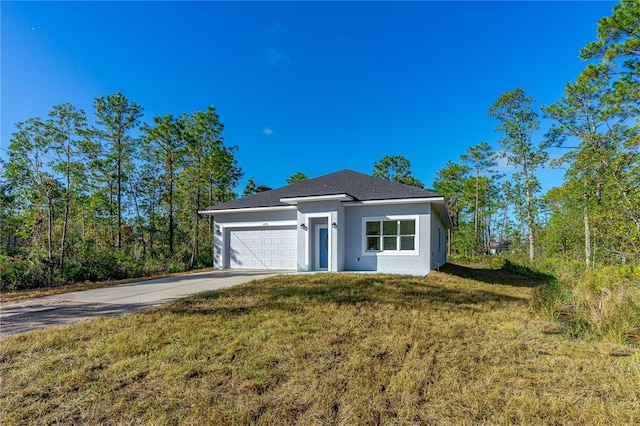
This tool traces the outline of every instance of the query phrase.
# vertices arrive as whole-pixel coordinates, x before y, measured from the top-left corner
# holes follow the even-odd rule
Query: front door
[[[316,229],[316,269],[321,270],[328,270],[328,226],[318,226]]]

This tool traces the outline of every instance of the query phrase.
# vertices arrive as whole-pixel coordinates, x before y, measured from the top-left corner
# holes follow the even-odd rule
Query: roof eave
[[[355,199],[353,197],[345,193],[339,194],[323,195],[309,196],[287,197],[280,198],[280,202],[288,204],[295,205],[300,202],[329,201],[351,201]]]
[[[246,212],[274,211],[281,210],[292,210],[296,209],[296,206],[290,205],[284,206],[269,206],[251,207],[247,207],[224,209],[208,209],[198,211],[199,214],[206,215],[211,215],[231,213]]]
[[[439,196],[434,197],[406,198],[393,199],[387,198],[383,199],[367,200],[352,201],[343,203],[343,205],[348,206],[364,205],[389,204],[413,204],[438,201],[443,201],[444,203],[444,198]]]

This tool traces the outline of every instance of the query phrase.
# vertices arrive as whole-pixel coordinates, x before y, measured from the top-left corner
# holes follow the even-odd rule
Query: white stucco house
[[[385,273],[424,275],[446,263],[447,229],[452,226],[444,198],[432,192],[349,170],[344,170],[316,178],[209,207],[199,212],[214,217],[214,267],[221,269],[267,269],[301,271],[373,271]]]

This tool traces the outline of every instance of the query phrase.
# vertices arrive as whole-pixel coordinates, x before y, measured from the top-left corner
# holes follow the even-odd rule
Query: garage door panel
[[[284,269],[293,270],[297,269],[297,231],[295,227],[285,227],[275,228],[264,228],[232,229],[229,232],[229,267],[237,269]]]

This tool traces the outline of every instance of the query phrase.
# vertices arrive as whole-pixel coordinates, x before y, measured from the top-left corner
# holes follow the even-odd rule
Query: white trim
[[[280,199],[280,202],[291,204],[296,204],[300,202],[323,201],[350,201],[354,198],[347,194],[334,194],[332,195],[312,196],[290,197],[285,197]]]
[[[262,267],[254,269],[283,269],[294,271],[298,269],[295,266],[297,262],[297,231],[294,224],[291,226],[271,226],[267,227],[263,226],[243,227],[227,226],[222,229],[227,245],[225,250],[228,257],[226,261],[228,269],[235,269],[232,265],[233,260],[230,254],[232,239],[232,234],[236,234],[237,241],[251,253],[251,257],[259,262]],[[296,255],[292,258],[281,256],[274,256],[272,260],[277,259],[281,261],[280,267],[269,266],[265,264],[265,258],[256,254],[251,249],[254,247],[249,245],[237,234],[245,232],[265,231],[268,232],[281,232],[275,228],[286,228],[283,230],[294,234],[295,243],[292,248],[296,250]],[[292,269],[286,268],[282,260],[289,259],[293,261]],[[291,246],[284,244],[279,247],[285,249]],[[265,238],[278,238],[266,235]],[[255,268],[249,267],[250,270]],[[267,245],[263,247],[269,248]]]
[[[289,220],[285,221],[275,221],[267,222],[269,221],[241,222],[236,222],[218,223],[222,229],[229,228],[238,228],[253,227],[257,228],[274,227],[287,227],[291,226],[296,227],[297,225],[297,220]]]
[[[328,246],[327,247],[327,268],[321,268],[320,265],[320,229],[327,229],[327,238],[330,238],[329,226],[324,224],[316,224],[314,232],[316,247],[314,247],[315,259],[315,264],[313,270],[322,271],[327,271],[328,269],[330,256],[329,255],[330,251],[330,247],[329,240],[327,242]]]
[[[362,217],[361,250],[361,256],[419,256],[420,252],[419,246],[421,237],[420,234],[419,215],[389,215],[383,216]],[[415,220],[414,250],[399,250],[399,245],[397,250],[391,250],[369,251],[366,250],[366,242],[367,238],[366,231],[366,222],[379,221],[408,220]],[[380,231],[382,237],[382,228]]]
[[[260,207],[238,208],[234,209],[212,210],[202,210],[198,211],[199,214],[210,215],[233,213],[257,212],[264,211],[292,210],[297,208],[294,206],[272,206],[270,207]]]
[[[285,227],[297,227],[297,220],[286,220],[288,221],[254,222],[237,222],[221,223],[214,220],[214,228],[218,225],[220,233],[219,235],[221,248],[220,259],[220,263],[221,269],[231,269],[231,260],[229,255],[230,243],[230,239],[227,239],[227,232],[237,228],[262,228]],[[213,254],[215,259],[215,236],[214,234]]]
[[[344,202],[343,205],[346,206],[371,205],[398,204],[426,203],[439,202],[444,202],[444,197],[433,197],[431,198],[417,198],[395,199],[368,200],[362,201],[356,201]]]
[[[314,266],[311,262],[310,257],[310,253],[311,249],[310,244],[310,232],[312,232],[310,226],[310,219],[323,218],[327,219],[327,227],[331,222],[331,214],[323,213],[311,213],[307,214],[304,214],[304,223],[307,228],[307,231],[305,231],[305,239],[304,243],[305,251],[305,263],[309,270],[314,270]],[[329,237],[328,264],[328,270],[332,270],[332,238],[333,231],[328,233]]]

